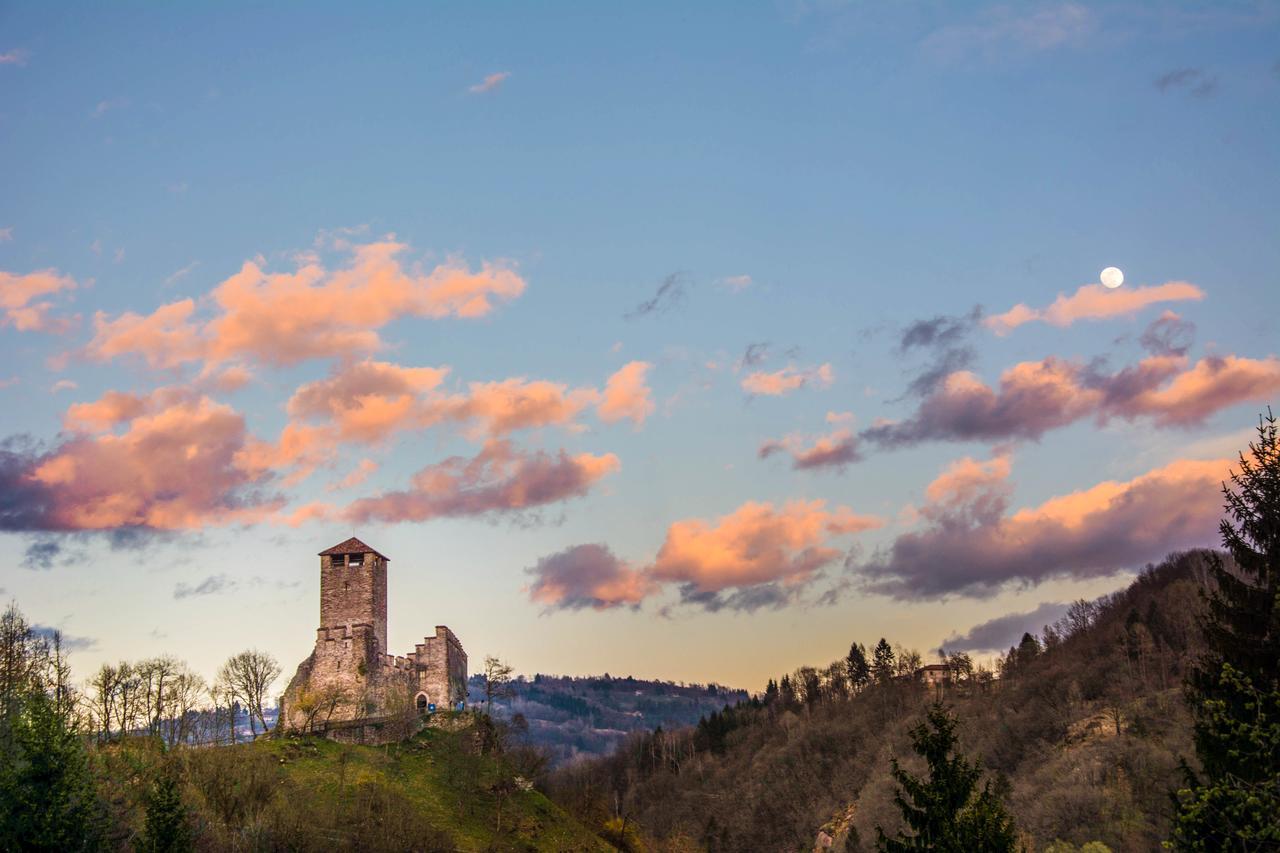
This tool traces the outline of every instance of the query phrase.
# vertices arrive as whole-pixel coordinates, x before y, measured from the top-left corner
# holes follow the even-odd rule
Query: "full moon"
[[[1103,285],[1110,289],[1115,289],[1122,285],[1124,281],[1124,276],[1121,270],[1115,267],[1107,267],[1100,273],[1100,280]]]

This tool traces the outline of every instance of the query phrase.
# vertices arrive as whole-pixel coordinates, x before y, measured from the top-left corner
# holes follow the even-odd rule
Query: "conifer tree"
[[[871,671],[864,646],[855,642],[851,646],[845,662],[849,680],[855,692],[864,688],[869,681]]]
[[[146,801],[145,831],[140,848],[148,853],[184,853],[193,849],[192,835],[187,810],[182,800],[180,783],[171,770],[162,770],[153,782]]]
[[[1223,487],[1227,515],[1220,524],[1221,539],[1236,568],[1232,571],[1217,554],[1209,563],[1213,585],[1202,627],[1207,650],[1187,678],[1187,694],[1193,714],[1196,750],[1203,770],[1199,775],[1186,769],[1187,785],[1177,793],[1172,846],[1187,851],[1232,850],[1280,850],[1280,493],[1280,441],[1276,419],[1269,410],[1258,426],[1258,437],[1239,458],[1239,469]]]
[[[892,775],[902,789],[895,793],[895,800],[911,833],[901,832],[896,839],[888,838],[881,827],[877,827],[877,849],[889,853],[906,853],[910,851],[937,851],[941,853],[1010,853],[1015,850],[1015,830],[1003,804],[988,782],[977,788],[982,772],[981,763],[973,763],[954,751],[956,720],[940,703],[935,703],[928,712],[927,719],[910,732],[914,750],[927,761],[929,778],[918,778],[902,770],[897,759],[892,759]]]
[[[881,638],[873,651],[874,660],[873,671],[877,683],[887,683],[892,679],[894,671],[895,654],[885,638]]]

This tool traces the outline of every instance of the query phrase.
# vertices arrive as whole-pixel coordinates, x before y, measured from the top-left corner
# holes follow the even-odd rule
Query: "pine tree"
[[[184,853],[193,849],[192,836],[187,810],[182,800],[180,783],[171,770],[161,771],[153,782],[146,801],[145,831],[140,849],[149,853]]]
[[[885,638],[881,638],[877,644],[873,653],[874,659],[873,670],[877,683],[887,683],[892,679],[894,671],[895,654]]]
[[[1250,455],[1240,454],[1239,469],[1223,487],[1227,514],[1219,526],[1223,543],[1237,569],[1232,572],[1216,554],[1209,565],[1215,588],[1208,598],[1208,610],[1201,626],[1208,649],[1187,677],[1187,694],[1195,722],[1195,745],[1204,776],[1186,770],[1187,786],[1177,793],[1172,845],[1179,850],[1280,850],[1280,693],[1280,441],[1276,419],[1269,410],[1258,426],[1258,439],[1250,444]]]
[[[881,827],[877,827],[877,848],[888,853],[905,853],[909,851],[938,851],[942,853],[1010,853],[1015,850],[1015,830],[1003,804],[988,782],[977,788],[982,772],[980,763],[971,763],[962,755],[954,753],[956,720],[940,703],[935,703],[928,712],[927,719],[910,732],[914,750],[927,761],[929,775],[927,779],[917,778],[902,770],[896,758],[892,760],[892,775],[902,789],[895,793],[895,800],[912,835],[900,832],[897,839],[888,838]]]
[[[871,669],[866,654],[865,648],[860,644],[855,642],[851,646],[845,662],[849,680],[855,691],[859,691],[865,687],[870,678]]]

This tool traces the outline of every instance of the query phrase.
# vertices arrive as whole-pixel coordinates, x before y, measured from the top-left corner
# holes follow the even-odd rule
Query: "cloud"
[[[335,365],[328,377],[300,385],[287,404],[290,421],[275,444],[260,442],[253,445],[263,467],[297,466],[299,478],[319,464],[329,461],[341,443],[383,444],[402,432],[421,430],[444,424],[460,425],[472,439],[501,438],[521,430],[557,426],[576,432],[582,428],[576,419],[592,405],[603,422],[629,419],[639,426],[655,408],[645,378],[649,362],[632,361],[609,378],[603,391],[590,387],[571,388],[562,383],[516,377],[498,381],[469,383],[462,393],[442,389],[449,367],[406,367],[387,362],[368,360]]]
[[[944,378],[954,372],[970,368],[976,358],[976,350],[966,342],[982,317],[982,308],[976,305],[967,315],[940,315],[913,323],[902,330],[897,347],[899,355],[908,356],[914,351],[924,350],[930,357],[909,382],[905,396],[919,397],[933,391]]]
[[[828,434],[818,437],[808,444],[803,437],[794,435],[778,440],[773,439],[763,442],[758,451],[758,458],[764,459],[783,451],[791,456],[792,468],[796,470],[814,470],[825,469],[844,470],[848,465],[860,460],[857,437],[848,429],[838,429]]]
[[[475,458],[453,457],[422,469],[412,476],[410,489],[358,500],[342,511],[342,518],[358,522],[379,521],[385,522],[422,521],[434,518],[513,514],[519,515],[546,505],[585,495],[597,481],[620,468],[619,459],[613,454],[594,455],[586,452],[572,457],[562,450],[555,454],[543,452],[523,453],[506,440],[490,440]]]
[[[925,52],[941,60],[956,61],[976,56],[986,59],[1001,58],[1011,53],[1026,54],[1042,52],[1061,47],[1084,44],[1098,28],[1099,23],[1094,13],[1078,3],[1068,2],[1030,6],[994,6],[983,10],[978,21],[947,26],[930,33],[921,44]]]
[[[64,651],[80,651],[95,648],[99,642],[94,638],[73,635],[69,635],[56,628],[36,623],[30,626],[32,633],[52,644],[55,634],[60,635],[61,646]]]
[[[379,468],[378,463],[371,459],[366,458],[359,461],[357,466],[338,482],[330,487],[330,490],[343,490],[353,488],[361,484]]]
[[[1181,90],[1198,97],[1207,97],[1216,91],[1218,83],[1217,77],[1209,74],[1202,69],[1184,67],[1169,71],[1157,78],[1154,85],[1162,93]]]
[[[531,600],[544,604],[547,609],[607,609],[625,605],[635,608],[669,584],[677,588],[681,603],[714,612],[725,609],[750,612],[762,608],[776,608],[795,602],[822,577],[823,569],[839,559],[844,552],[833,544],[843,537],[880,526],[879,518],[859,515],[843,506],[828,510],[823,501],[790,501],[779,508],[768,502],[748,502],[713,522],[691,518],[672,523],[653,563],[632,568],[603,545],[578,545],[544,558],[527,571],[536,579],[528,589]]]
[[[681,303],[684,299],[688,286],[684,277],[681,273],[672,273],[666,277],[655,293],[653,297],[640,303],[624,315],[624,319],[631,320],[650,315],[666,313]]]
[[[1186,282],[1175,281],[1153,286],[1109,289],[1099,284],[1082,285],[1071,297],[1060,293],[1052,304],[1044,309],[1033,309],[1020,303],[1004,313],[986,318],[983,323],[996,334],[1003,336],[1019,326],[1032,321],[1040,321],[1061,327],[1068,326],[1078,320],[1094,320],[1131,315],[1151,305],[1169,301],[1202,300],[1205,295],[1201,288]]]
[[[735,275],[721,278],[718,283],[736,292],[740,292],[753,284],[753,278],[749,275]]]
[[[1034,585],[1053,578],[1086,578],[1108,576],[1155,559],[1172,550],[1213,542],[1221,514],[1220,484],[1227,475],[1231,460],[1178,460],[1126,482],[1109,481],[1009,514],[1008,466],[963,460],[950,468],[928,489],[929,502],[921,512],[925,527],[901,535],[866,561],[850,565],[863,579],[866,590],[904,600],[934,599],[956,594],[989,598],[1011,585]]]
[[[656,581],[680,584],[682,599],[708,607],[727,603],[718,595],[730,589],[740,593],[777,582],[787,589],[803,588],[817,579],[821,570],[843,554],[831,544],[833,539],[881,526],[879,518],[858,515],[845,506],[827,510],[822,500],[809,501],[791,501],[778,508],[767,502],[748,502],[712,523],[699,519],[680,520],[669,526],[666,538],[648,572]],[[764,603],[757,595],[738,598],[739,609],[754,609],[746,605]]]
[[[68,379],[59,379],[50,387],[50,393],[57,393],[61,391],[75,390],[79,387],[76,381]]]
[[[13,227],[4,227],[0,229],[0,242],[11,242],[13,239]]]
[[[597,413],[601,420],[610,423],[629,418],[637,426],[642,425],[645,420],[655,409],[650,389],[645,383],[646,373],[652,366],[649,362],[631,361],[608,378],[600,403],[597,406]]]
[[[1253,359],[1230,356],[1205,358],[1188,368],[1185,356],[1153,356],[1111,375],[1095,367],[1050,357],[1038,362],[1020,362],[1003,373],[995,390],[967,370],[951,374],[918,404],[916,411],[904,421],[877,424],[860,432],[861,439],[885,447],[909,446],[928,441],[1003,441],[1013,439],[1038,440],[1044,433],[1093,416],[1100,424],[1116,418],[1131,421],[1148,417],[1157,427],[1197,425],[1221,408],[1247,401],[1260,402],[1280,390],[1280,358]]]
[[[84,353],[99,361],[130,354],[141,356],[153,368],[169,368],[200,360],[215,363],[247,358],[282,367],[313,358],[345,357],[374,351],[384,345],[376,330],[403,316],[476,318],[490,313],[496,301],[510,301],[522,293],[526,284],[514,271],[501,264],[483,263],[475,273],[455,258],[426,271],[415,265],[407,269],[399,260],[408,247],[391,239],[351,247],[349,264],[339,269],[328,269],[313,255],[300,256],[299,267],[293,273],[267,273],[253,260],[217,286],[203,303],[213,307],[210,319],[196,318],[197,303],[189,298],[170,303],[145,316],[129,312],[113,318],[99,312],[94,316],[95,335]]]
[[[196,260],[179,269],[164,279],[163,283],[165,287],[171,286],[180,280],[185,278],[195,269],[200,265],[200,261]]]
[[[0,65],[6,65],[25,66],[30,55],[30,52],[22,48],[15,48],[0,54]]]
[[[1167,310],[1147,326],[1140,338],[1140,343],[1147,352],[1154,356],[1184,356],[1190,348],[1194,340],[1195,326],[1192,322],[1185,320],[1173,311]]]
[[[40,540],[30,544],[25,551],[22,564],[25,568],[32,569],[48,570],[52,568],[55,560],[62,553],[62,547],[58,542],[51,540]]]
[[[0,444],[0,529],[16,531],[137,530],[175,530],[261,519],[280,505],[279,499],[260,490],[271,474],[245,465],[242,453],[248,440],[243,417],[229,407],[199,395],[183,396],[164,390],[133,407],[111,414],[111,404],[69,415],[72,424],[90,431],[115,423],[127,423],[123,432],[77,433],[47,453],[12,437]]]
[[[130,104],[130,99],[123,97],[107,99],[98,102],[89,114],[92,119],[100,119],[109,112],[126,107]]]
[[[741,379],[741,387],[749,393],[758,395],[779,396],[787,394],[803,387],[813,387],[824,388],[830,386],[834,379],[834,372],[829,362],[816,367],[801,368],[791,365],[776,371],[753,371]]]
[[[1025,633],[1038,633],[1047,625],[1051,625],[1066,614],[1070,607],[1070,603],[1044,602],[1030,612],[1005,614],[974,626],[962,634],[954,633],[940,643],[940,648],[950,652],[958,651],[973,652],[993,652],[1002,651],[1018,643]]]
[[[767,342],[752,342],[747,345],[739,361],[739,369],[743,369],[757,366],[764,363],[768,357],[770,344]]]
[[[531,600],[545,605],[547,609],[579,610],[587,607],[602,610],[623,606],[637,608],[644,598],[656,591],[656,584],[644,572],[631,568],[605,545],[597,544],[576,545],[541,559],[525,571],[535,579],[527,590]]]
[[[468,87],[468,91],[472,94],[480,94],[489,92],[494,90],[501,86],[505,80],[511,76],[509,72],[503,71],[486,75],[481,82]]]
[[[224,574],[209,575],[194,586],[181,582],[177,583],[174,588],[173,597],[176,601],[191,597],[198,597],[232,591],[238,586],[235,580]]]
[[[72,278],[50,268],[21,275],[0,270],[0,326],[12,326],[19,331],[65,332],[70,328],[71,322],[64,318],[53,318],[49,314],[53,307],[53,302],[41,298],[74,290],[77,284]]]

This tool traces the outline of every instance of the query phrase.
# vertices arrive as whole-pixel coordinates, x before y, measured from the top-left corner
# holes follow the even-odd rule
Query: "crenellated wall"
[[[354,721],[410,714],[433,703],[440,710],[451,708],[466,696],[467,656],[457,636],[446,626],[439,626],[407,655],[392,655],[386,650],[387,560],[369,549],[358,567],[348,564],[349,554],[321,556],[320,623],[313,652],[299,666],[280,700],[282,727],[297,730],[323,722]],[[354,538],[338,548],[364,545]],[[393,726],[376,730],[400,731]]]

